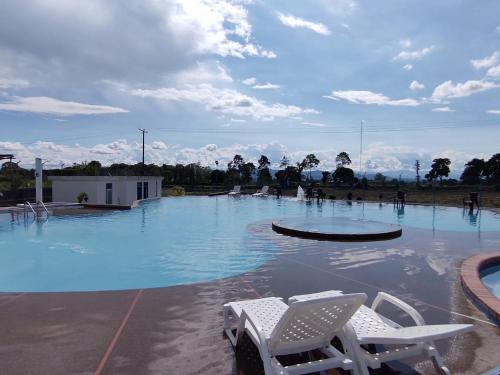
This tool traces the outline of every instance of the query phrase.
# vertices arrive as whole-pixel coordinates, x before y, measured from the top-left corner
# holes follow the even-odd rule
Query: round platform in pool
[[[275,232],[286,235],[304,238],[334,241],[371,241],[393,239],[401,236],[402,232],[401,226],[397,225],[368,220],[347,218],[348,217],[322,217],[320,218],[289,218],[273,221],[272,227]]]

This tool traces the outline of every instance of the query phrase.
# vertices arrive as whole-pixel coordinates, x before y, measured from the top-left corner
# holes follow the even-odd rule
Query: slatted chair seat
[[[248,334],[259,350],[266,374],[300,374],[340,367],[346,370],[353,370],[353,361],[333,347],[330,343],[334,337],[342,332],[342,328],[366,299],[366,295],[361,293],[332,296],[301,301],[287,305],[279,298],[273,297],[246,301],[232,302],[224,305],[224,329],[233,346],[237,346],[244,332]],[[309,352],[313,350],[320,350],[327,358],[289,366],[283,366],[278,360],[277,356]]]
[[[359,374],[368,375],[368,367],[379,368],[383,362],[398,360],[425,354],[430,357],[436,369],[443,374],[449,374],[449,370],[445,367],[441,357],[434,344],[434,340],[453,337],[457,335],[471,331],[473,326],[469,324],[457,324],[427,325],[421,315],[412,307],[397,298],[381,291],[375,298],[371,307],[361,306],[351,318],[344,328],[344,333],[341,337],[344,343],[355,343],[354,348],[357,353],[355,357],[358,364]],[[402,310],[414,320],[415,326],[404,327],[377,312],[378,308],[382,302],[388,302]],[[342,294],[337,290],[290,297],[289,302],[304,301],[319,295],[324,296]],[[361,345],[389,345],[390,349],[379,352],[371,353]]]

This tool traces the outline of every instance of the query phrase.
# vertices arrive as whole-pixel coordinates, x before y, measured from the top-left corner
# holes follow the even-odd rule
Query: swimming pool
[[[79,291],[113,290],[167,286],[219,279],[239,274],[260,266],[268,261],[278,249],[264,236],[255,236],[248,228],[249,224],[262,221],[270,224],[273,219],[296,217],[342,217],[359,218],[399,224],[409,226],[427,229],[461,231],[491,231],[500,229],[500,216],[488,211],[484,211],[472,217],[457,208],[418,206],[406,206],[404,210],[394,210],[392,205],[382,205],[366,203],[347,203],[326,201],[321,204],[301,202],[286,199],[220,196],[216,197],[190,197],[168,198],[143,203],[137,208],[127,211],[88,213],[75,215],[51,216],[48,221],[25,223],[22,218],[11,222],[8,214],[0,219],[0,292]]]

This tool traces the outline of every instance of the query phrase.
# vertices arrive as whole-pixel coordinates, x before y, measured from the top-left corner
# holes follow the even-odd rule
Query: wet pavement
[[[500,329],[491,324],[485,315],[467,300],[460,285],[458,271],[461,260],[470,254],[500,250],[500,236],[493,232],[474,233],[442,232],[404,227],[402,237],[388,241],[353,243],[338,243],[286,237],[271,231],[270,221],[249,225],[248,230],[255,235],[264,237],[279,249],[273,258],[262,267],[241,275],[212,282],[152,289],[105,292],[0,294],[0,374],[254,374],[262,371],[257,351],[248,339],[236,353],[222,333],[222,305],[228,301],[269,296],[285,297],[337,288],[346,292],[366,292],[370,302],[378,291],[386,291],[401,298],[416,308],[429,324],[452,323],[474,323],[474,333],[437,343],[446,364],[454,374],[480,374],[499,365]],[[395,363],[375,373],[434,374],[430,361]],[[391,318],[404,323],[408,321],[395,310],[387,309],[382,311]]]

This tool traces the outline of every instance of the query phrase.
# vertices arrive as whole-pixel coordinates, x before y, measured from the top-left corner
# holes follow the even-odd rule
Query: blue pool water
[[[493,266],[489,267],[481,271],[481,280],[486,287],[491,291],[493,295],[500,299],[500,264]]]
[[[0,291],[11,292],[112,290],[134,288],[157,287],[213,280],[239,274],[258,267],[268,261],[278,249],[264,236],[256,236],[248,230],[248,224],[263,221],[270,223],[272,219],[289,218],[342,217],[359,218],[399,224],[407,226],[438,230],[467,231],[485,231],[500,230],[500,216],[488,211],[471,216],[457,208],[406,206],[404,211],[394,210],[392,205],[345,203],[327,201],[320,205],[284,199],[221,196],[217,197],[192,197],[166,198],[145,203],[129,211],[104,212],[49,217],[48,221],[25,223],[22,218],[11,222],[9,215],[0,215]]]

